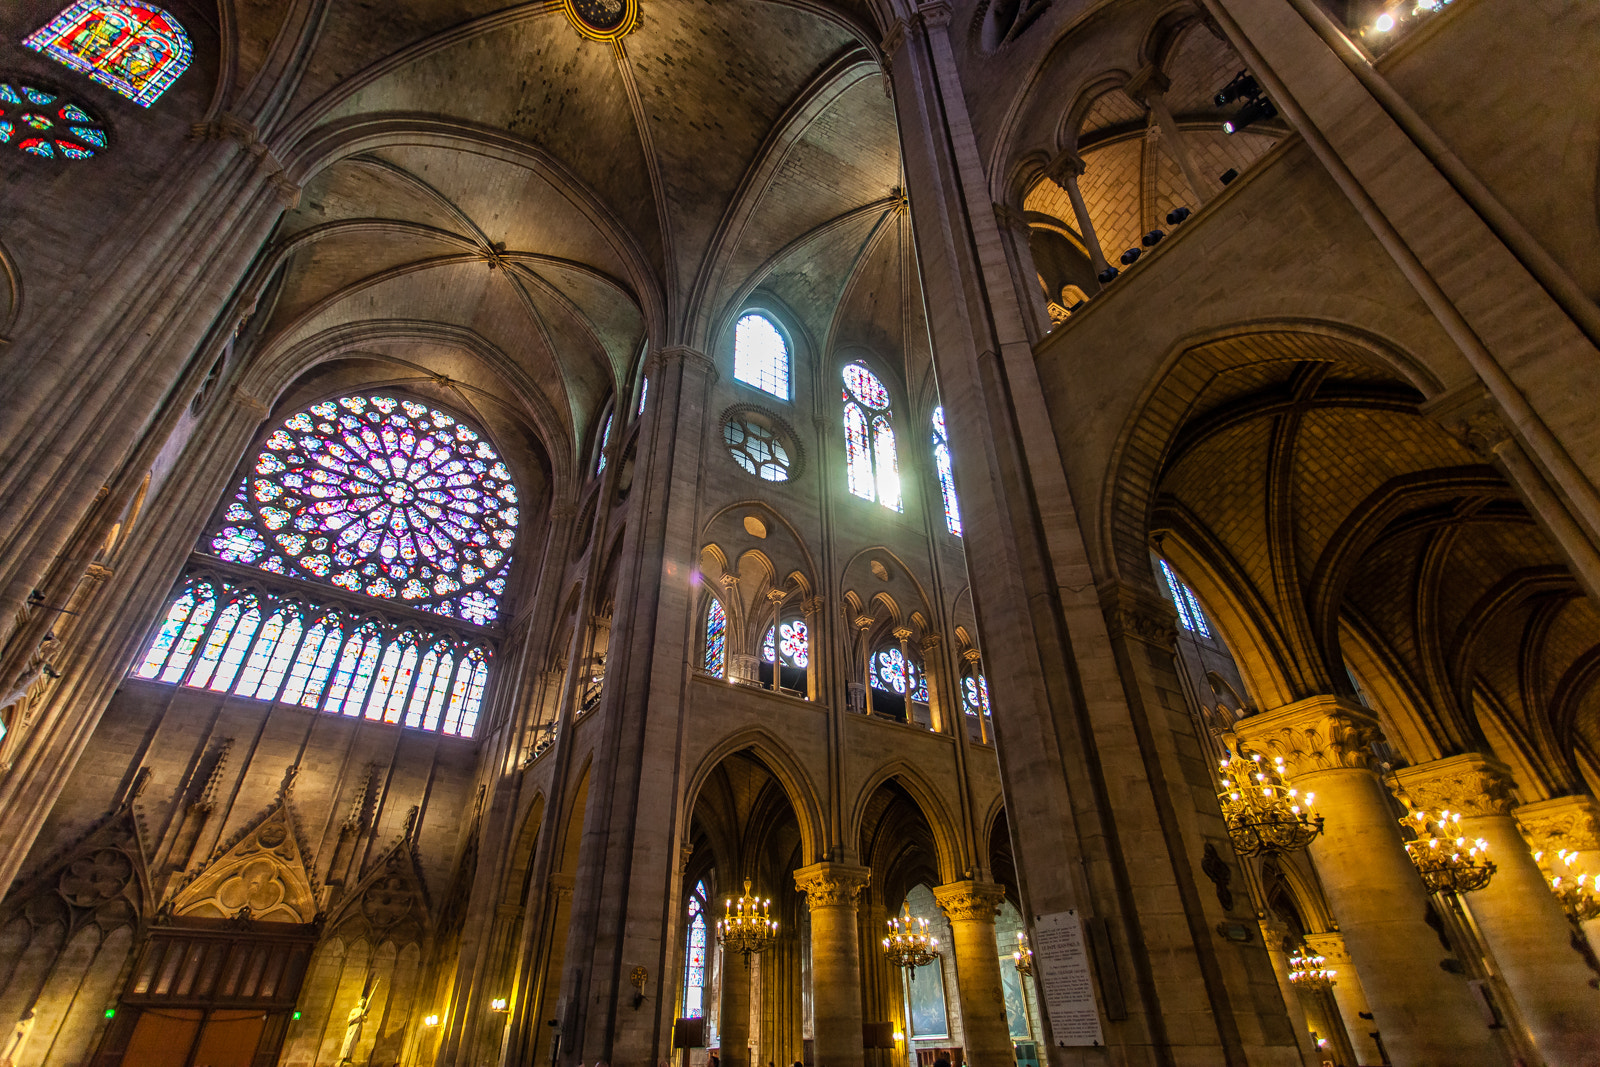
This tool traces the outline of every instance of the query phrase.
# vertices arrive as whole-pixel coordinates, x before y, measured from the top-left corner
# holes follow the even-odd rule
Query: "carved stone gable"
[[[171,910],[174,915],[212,918],[236,917],[273,922],[309,923],[318,912],[312,881],[286,798],[279,800],[188,881],[172,900]]]
[[[431,929],[431,909],[425,884],[412,842],[404,836],[369,870],[341,905],[330,927],[348,942],[364,936],[374,945],[390,940],[397,945],[422,941]]]
[[[58,924],[70,935],[83,926],[96,924],[106,933],[125,925],[135,926],[149,905],[148,875],[135,817],[130,807],[125,805],[96,823],[89,831],[55,856],[37,874],[21,881],[0,907],[0,927],[19,915],[37,929]]]

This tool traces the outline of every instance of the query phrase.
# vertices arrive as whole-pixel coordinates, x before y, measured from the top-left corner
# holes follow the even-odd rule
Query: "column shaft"
[[[806,895],[810,916],[815,1067],[865,1067],[862,1033],[863,1020],[857,922],[857,898],[870,879],[869,869],[830,863],[819,863],[795,872],[796,887]]]
[[[1311,1067],[1319,1067],[1320,1062],[1310,1036],[1306,1011],[1299,994],[1290,981],[1289,957],[1284,944],[1289,931],[1285,923],[1262,919],[1259,923],[1264,941],[1296,1038],[1303,1062]]]
[[[749,961],[738,952],[723,951],[719,1020],[720,1028],[720,1059],[724,1067],[749,1067],[750,1008],[751,992],[751,969]]]
[[[1006,1014],[995,933],[994,918],[1005,895],[1002,887],[993,883],[964,881],[936,887],[935,896],[950,922],[967,1062],[975,1067],[1007,1067],[1015,1058]]]
[[[1369,711],[1331,697],[1314,697],[1275,712],[1242,719],[1237,730],[1242,743],[1268,757],[1283,756],[1294,786],[1315,794],[1315,809],[1326,817],[1325,830],[1309,847],[1329,904],[1362,977],[1384,1045],[1396,1067],[1456,1067],[1461,1064],[1500,1064],[1506,1058],[1486,1025],[1465,980],[1438,966],[1449,953],[1427,922],[1430,898],[1402,845],[1397,821],[1383,786],[1370,768],[1370,746],[1380,735]]]
[[[1333,998],[1357,1062],[1361,1064],[1377,1064],[1382,1062],[1382,1055],[1372,1035],[1376,1028],[1375,1020],[1362,1017],[1372,1014],[1360,977],[1340,935],[1336,933],[1306,934],[1305,941],[1311,951],[1325,958],[1329,967],[1337,972],[1332,989]]]

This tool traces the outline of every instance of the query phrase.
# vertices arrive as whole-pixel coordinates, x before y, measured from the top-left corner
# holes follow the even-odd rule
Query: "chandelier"
[[[1570,916],[1581,923],[1600,917],[1600,899],[1595,896],[1594,888],[1597,880],[1591,881],[1587,873],[1580,873],[1574,876],[1556,875],[1549,878],[1552,892]],[[1562,849],[1558,854],[1564,868],[1570,868],[1577,857],[1577,852]],[[1536,863],[1541,857],[1541,853],[1534,853]]]
[[[1471,841],[1458,833],[1460,813],[1441,809],[1436,820],[1425,811],[1413,811],[1411,819],[1400,822],[1415,834],[1415,839],[1405,842],[1405,848],[1430,892],[1464,893],[1484,888],[1497,869],[1495,864],[1487,859],[1487,842],[1481,838]]]
[[[736,901],[725,900],[725,917],[717,922],[716,932],[718,940],[725,950],[742,952],[747,966],[750,954],[759,953],[775,940],[778,923],[769,916],[770,902],[751,896],[751,880],[745,879],[743,895]]]
[[[1033,952],[1028,943],[1026,932],[1019,931],[1017,938],[1017,947],[1012,955],[1016,969],[1020,975],[1029,976],[1033,974]]]
[[[886,957],[892,966],[904,967],[911,971],[914,979],[914,969],[926,965],[939,957],[938,940],[927,933],[928,927],[927,919],[911,917],[908,905],[904,905],[902,916],[889,919],[890,936],[884,938],[882,942]]]
[[[1326,960],[1324,956],[1310,954],[1303,950],[1289,959],[1290,972],[1289,978],[1296,988],[1318,991],[1326,990],[1335,984],[1336,971],[1325,967]]]
[[[1247,754],[1237,746],[1234,755],[1221,763],[1222,791],[1218,794],[1225,822],[1236,851],[1241,857],[1284,854],[1306,848],[1322,829],[1324,819],[1309,812],[1313,794],[1301,795],[1286,781],[1282,757],[1269,764],[1258,754]]]

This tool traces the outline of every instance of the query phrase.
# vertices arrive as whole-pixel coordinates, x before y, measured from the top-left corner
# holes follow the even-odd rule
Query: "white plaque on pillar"
[[[1031,944],[1038,986],[1042,993],[1054,1043],[1060,1047],[1104,1046],[1104,1040],[1082,924],[1075,910],[1037,916]]]

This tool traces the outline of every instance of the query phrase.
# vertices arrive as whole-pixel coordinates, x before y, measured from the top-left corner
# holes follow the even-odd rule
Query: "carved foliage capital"
[[[794,871],[796,889],[806,895],[809,908],[832,907],[855,907],[860,893],[870,884],[871,872],[869,868],[833,863],[819,863]]]
[[[1114,640],[1139,640],[1166,649],[1174,647],[1177,637],[1176,612],[1170,600],[1153,591],[1124,583],[1110,583],[1100,598],[1110,637]]]
[[[1332,968],[1350,971],[1353,967],[1342,933],[1335,931],[1322,933],[1308,933],[1304,935],[1305,944],[1315,954],[1324,957]]]
[[[1446,809],[1470,817],[1509,814],[1514,804],[1512,793],[1513,783],[1506,767],[1474,752],[1396,770],[1390,780],[1408,799],[1413,809],[1435,812]]]
[[[1564,850],[1585,851],[1600,850],[1600,805],[1587,795],[1557,798],[1517,807],[1513,812],[1524,834],[1535,848],[1551,854]]]
[[[995,883],[968,880],[952,883],[934,888],[935,899],[951,922],[982,922],[991,924],[1005,898],[1004,888]]]
[[[1370,746],[1382,737],[1376,718],[1367,709],[1335,697],[1327,696],[1298,701],[1277,711],[1246,717],[1235,725],[1237,737],[1249,750],[1271,759],[1283,757],[1286,772],[1292,777],[1314,772],[1349,769],[1371,769],[1375,761]]]

